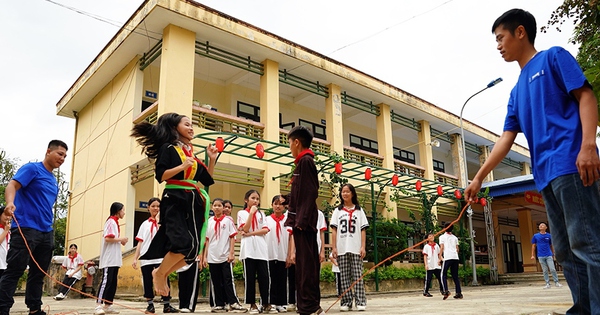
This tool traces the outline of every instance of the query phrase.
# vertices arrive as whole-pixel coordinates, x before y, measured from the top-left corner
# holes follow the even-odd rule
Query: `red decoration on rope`
[[[485,207],[487,205],[487,201],[486,198],[480,198],[479,203],[483,206]]]
[[[420,192],[422,188],[422,182],[419,180],[417,180],[415,186],[417,192]]]
[[[365,180],[368,180],[366,181],[370,180],[372,176],[372,172],[371,168],[367,168],[365,171]]]
[[[258,143],[255,148],[256,154],[256,156],[260,159],[262,159],[264,156],[265,151],[264,150],[264,146],[260,143]]]
[[[437,188],[437,194],[438,196],[442,196],[443,194],[443,189],[441,185],[438,185]]]
[[[343,169],[342,164],[341,162],[337,162],[337,164],[336,162],[334,166],[335,172],[336,174],[340,175],[342,173]]]
[[[398,184],[399,180],[399,178],[397,174],[394,174],[392,177],[392,185],[395,186]]]
[[[215,141],[215,145],[219,153],[224,151],[224,139],[221,137],[217,137]]]
[[[456,191],[455,189],[454,195],[456,199],[460,200],[462,197],[461,191],[457,189]]]

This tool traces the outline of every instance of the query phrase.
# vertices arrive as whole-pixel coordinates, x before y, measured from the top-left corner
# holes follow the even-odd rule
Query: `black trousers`
[[[64,294],[62,295],[66,295],[70,289],[75,283],[77,280],[76,278],[70,277],[66,275],[65,276],[62,282],[66,287],[62,285],[59,285],[58,292]]]
[[[232,304],[239,303],[235,290],[231,265],[232,263],[224,262],[217,264],[209,264],[211,287],[211,297],[213,298],[215,306],[225,306],[225,304]]]
[[[102,269],[103,271],[102,279],[99,285],[98,291],[98,296],[97,303],[103,303],[107,305],[112,305],[116,291],[117,287],[118,272],[120,267],[106,267]]]
[[[287,305],[287,272],[284,261],[272,260],[269,263],[270,285],[270,298],[269,303],[273,305],[280,306]]]
[[[0,312],[8,312],[14,303],[13,298],[19,278],[21,277],[27,265],[30,265],[26,286],[25,303],[30,310],[39,310],[42,305],[42,291],[44,275],[43,271],[47,272],[51,259],[54,246],[54,239],[53,232],[43,232],[29,228],[23,228],[21,229],[25,237],[32,252],[33,258],[37,261],[40,266],[41,270],[31,261],[30,256],[23,239],[17,228],[11,229],[11,236],[10,245],[7,256],[7,268],[0,279]]]
[[[313,231],[307,231],[294,228],[293,233],[296,249],[296,279],[297,301],[297,312],[302,315],[315,313],[320,309],[320,264],[316,239],[317,233]]]
[[[439,289],[442,293],[443,295],[443,290],[441,278],[440,272],[441,274],[441,269],[430,269],[426,271],[425,285],[424,289],[424,293],[429,293],[429,290],[433,276],[435,276],[437,280],[439,285]]]
[[[142,281],[144,292],[144,296],[148,301],[154,298],[153,282],[152,271],[156,268],[158,268],[160,264],[152,264],[150,265],[145,265],[140,267],[142,275]],[[161,296],[162,301],[167,302],[171,300],[170,294],[166,296]],[[170,281],[166,281],[169,288],[170,288]]]
[[[195,311],[198,295],[200,283],[199,278],[199,271],[197,262],[194,262],[188,270],[178,273],[179,300],[179,309],[186,308]]]
[[[458,275],[459,259],[452,259],[450,260],[444,260],[442,267],[442,283],[444,291],[449,291],[447,281],[447,272],[449,268],[454,284],[455,282],[455,293],[460,295],[461,291],[460,279]]]
[[[296,300],[295,269],[295,265],[291,265],[291,266],[287,268],[288,293],[288,304],[296,304]]]
[[[258,279],[258,281],[261,301],[259,302],[264,305],[268,304],[269,298],[269,281],[268,262],[265,260],[260,260],[249,258],[243,259],[245,282],[245,304],[256,304],[256,293],[255,284]]]

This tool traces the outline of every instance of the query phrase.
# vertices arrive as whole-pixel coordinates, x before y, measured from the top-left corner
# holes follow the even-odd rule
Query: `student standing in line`
[[[150,158],[155,158],[155,178],[159,183],[167,182],[161,198],[160,223],[161,227],[153,239],[143,259],[164,258],[159,267],[153,271],[153,280],[154,288],[158,294],[165,296],[169,294],[168,275],[186,265],[194,263],[203,246],[210,205],[210,196],[198,185],[211,186],[214,182],[212,177],[218,152],[210,143],[205,150],[209,159],[208,166],[194,156],[191,142],[194,137],[194,129],[190,118],[176,113],[167,113],[160,116],[156,125],[145,122],[134,125],[131,136],[142,146],[143,152]]]
[[[148,202],[148,210],[150,214],[149,218],[141,224],[135,239],[138,241],[132,265],[133,269],[137,269],[139,257],[144,255],[147,251],[154,237],[159,229],[157,218],[160,208],[160,198],[153,197]],[[144,293],[144,296],[148,304],[145,313],[148,314],[155,314],[155,309],[153,301],[155,295],[153,290],[152,271],[158,267],[162,261],[161,257],[156,259],[143,259],[139,260],[139,264],[142,274],[142,281]],[[163,307],[163,313],[177,313],[177,309],[170,305],[171,296],[168,294],[165,296],[161,296]],[[170,282],[166,284],[170,286]]]
[[[99,268],[103,270],[102,277],[98,290],[98,294],[97,305],[94,312],[95,315],[108,314],[117,314],[121,312],[114,309],[112,303],[116,292],[118,275],[119,269],[122,265],[122,257],[121,246],[128,242],[128,238],[121,235],[118,221],[125,216],[124,204],[115,201],[110,208],[110,215],[105,223],[103,233],[103,240],[100,255]]]
[[[63,300],[67,295],[71,288],[75,283],[76,281],[81,280],[82,276],[82,268],[84,264],[83,258],[78,254],[77,250],[78,248],[76,244],[70,244],[69,249],[68,256],[64,259],[62,264],[62,268],[66,270],[64,278],[62,282],[63,285],[59,285],[58,294],[53,298],[56,300]]]
[[[511,9],[496,19],[491,30],[497,42],[497,49],[506,62],[516,61],[521,69],[518,81],[510,94],[503,132],[490,154],[465,191],[465,200],[473,202],[481,188],[483,180],[503,159],[509,151],[519,132],[523,132],[527,140],[531,155],[532,169],[537,188],[543,197],[553,237],[553,244],[557,261],[561,264],[572,295],[573,305],[566,314],[600,314],[600,246],[600,219],[600,191],[598,181],[600,177],[600,159],[598,153],[596,134],[598,119],[598,101],[589,83],[577,62],[569,52],[559,46],[538,52],[534,45],[537,31],[535,18],[532,14],[521,9]]]
[[[260,206],[260,196],[257,190],[249,190],[244,197],[245,206],[243,210],[238,211],[237,223],[239,232],[241,235],[240,259],[244,265],[245,291],[245,303],[250,305],[249,313],[256,314],[263,312],[268,313],[274,313],[278,312],[269,304],[269,282],[268,259],[268,250],[265,236],[269,231],[264,213],[257,208]],[[255,284],[258,279],[259,286],[261,309],[256,304]]]
[[[11,231],[10,233],[11,225],[11,217],[7,215],[4,211],[5,207],[3,205],[0,209],[0,279],[7,267],[7,256],[8,250],[10,246],[10,239]]]
[[[267,226],[270,232],[266,234],[266,241],[268,250],[270,285],[270,304],[274,305],[277,312],[287,312],[287,274],[286,261],[288,254],[288,248],[289,236],[292,232],[291,227],[284,227],[284,223],[286,218],[284,214],[284,207],[281,203],[280,199],[280,195],[275,195],[272,200],[272,205],[273,213],[266,218]]]
[[[462,299],[463,297],[461,289],[460,280],[458,275],[459,259],[458,255],[459,251],[458,238],[452,234],[453,227],[450,223],[446,223],[443,228],[447,228],[445,233],[439,237],[440,247],[440,251],[438,257],[440,261],[443,261],[442,266],[442,278],[443,300],[446,300],[450,295],[447,280],[447,273],[449,269],[455,286],[455,292],[454,299]]]
[[[320,270],[319,253],[316,240],[317,234],[316,228],[318,216],[318,210],[316,202],[318,195],[319,183],[314,158],[314,153],[310,148],[313,137],[312,132],[304,126],[295,126],[288,134],[289,146],[296,166],[293,172],[291,184],[291,191],[289,195],[284,197],[283,205],[289,205],[288,216],[284,225],[293,228],[293,235],[295,251],[287,251],[291,254],[295,254],[296,274],[297,312],[302,315],[315,314],[320,315],[325,313],[320,305]]]
[[[531,239],[532,247],[531,251],[532,253],[531,259],[534,260],[536,255],[542,267],[545,284],[544,290],[551,288],[549,280],[549,270],[552,275],[556,287],[562,287],[558,280],[558,276],[555,268],[553,256],[554,257],[552,246],[551,234],[547,230],[547,224],[543,222],[539,224],[538,228],[540,232],[533,235],[532,240]]]
[[[247,312],[247,309],[242,307],[239,302],[235,289],[232,269],[231,265],[235,258],[234,253],[235,237],[238,232],[234,222],[229,216],[225,216],[223,212],[223,199],[219,198],[214,198],[212,205],[212,209],[215,215],[209,219],[204,254],[204,261],[209,265],[210,274],[211,294],[215,305],[212,309],[212,313],[228,312]]]
[[[346,292],[352,283],[358,281],[352,290],[342,296],[340,310],[342,312],[346,312],[352,309],[353,297],[356,303],[357,311],[366,311],[366,297],[363,279],[361,279],[363,270],[363,259],[366,254],[366,229],[369,225],[365,213],[358,204],[357,194],[353,185],[349,184],[344,184],[340,190],[340,196],[341,204],[333,211],[330,225],[332,229],[332,250],[333,256],[337,261],[340,270],[341,288],[342,292]]]
[[[442,295],[444,294],[442,287],[441,274],[440,276],[441,268],[441,260],[439,260],[440,251],[440,247],[435,241],[435,237],[433,233],[429,233],[427,236],[427,242],[424,246],[422,252],[424,256],[424,265],[426,272],[425,285],[423,293],[423,296],[428,297],[433,297],[429,292],[429,290],[433,276],[435,276],[437,280],[439,285],[439,289]]]

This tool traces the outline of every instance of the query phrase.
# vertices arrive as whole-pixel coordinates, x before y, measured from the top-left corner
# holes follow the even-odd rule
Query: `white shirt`
[[[427,269],[430,270],[437,269],[441,269],[441,267],[439,263],[439,259],[438,254],[439,256],[440,249],[439,245],[437,243],[433,243],[433,247],[431,244],[427,243],[424,246],[422,253],[423,253],[425,261],[427,265]]]
[[[271,215],[266,217],[267,226],[270,232],[266,234],[266,242],[268,250],[268,260],[271,261],[276,260],[285,262],[287,257],[288,251],[288,243],[290,235],[292,232],[292,227],[285,227],[284,224],[287,217],[284,215],[282,215],[278,223],[275,218],[275,214]],[[279,225],[279,228],[276,226]]]
[[[320,233],[321,231],[325,231],[327,230],[327,226],[323,212],[320,210],[318,210],[318,219],[316,228],[317,230],[317,238],[318,250],[320,254],[322,244],[321,243]]]
[[[84,262],[83,258],[77,253],[75,257],[68,256],[67,255],[63,261],[62,266],[62,267],[66,269],[66,274],[70,274],[76,269],[80,266],[83,266]],[[77,278],[75,279],[80,280],[82,277],[82,268],[80,268],[77,272],[70,276],[73,278]]]
[[[209,242],[207,257],[207,261],[211,264],[219,264],[227,261],[229,254],[231,241],[232,242],[237,234],[237,229],[231,217],[223,215],[218,223],[214,216],[209,218],[206,234],[206,238]]]
[[[264,260],[268,261],[268,250],[265,235],[255,235],[251,236],[242,236],[240,250],[239,259],[242,260],[247,258],[251,258],[259,260]],[[265,229],[270,230],[266,224],[266,219],[264,214],[260,210],[255,213],[253,223],[249,228],[249,232]],[[245,210],[238,211],[238,216],[237,220],[238,230],[241,230],[244,226],[249,216],[249,211]]]
[[[141,224],[135,239],[138,241],[138,246],[141,246],[140,251],[140,257],[144,255],[147,251],[153,238],[156,234],[158,227],[156,220],[150,220],[153,218],[150,218]],[[144,266],[154,264],[160,264],[163,259],[158,257],[157,259],[147,260],[139,260],[140,266]]]
[[[7,253],[9,248],[10,238],[10,234],[11,234],[10,230],[9,230],[5,237],[0,243],[0,269],[3,269],[2,270],[7,268]],[[1,225],[0,224],[0,229],[4,229],[5,227]]]
[[[439,241],[440,245],[444,245],[444,249],[443,254],[444,260],[457,260],[459,259],[457,249],[458,242],[458,238],[454,235],[450,233],[447,232],[445,233],[439,237]]]
[[[115,216],[110,216],[106,221],[104,227],[103,235],[103,239],[100,256],[99,264],[99,268],[102,269],[106,267],[122,267],[122,263],[121,242],[107,242],[106,239],[107,237],[112,238],[120,238],[120,229],[118,224],[118,220]]]
[[[362,244],[361,231],[369,226],[369,224],[364,211],[360,207],[348,209],[346,208],[342,209],[336,208],[332,214],[330,226],[336,229],[337,235],[336,243],[337,245],[337,252],[339,256],[348,253],[360,254],[360,249]]]

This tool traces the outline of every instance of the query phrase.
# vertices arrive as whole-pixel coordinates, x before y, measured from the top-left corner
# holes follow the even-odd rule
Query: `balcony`
[[[158,101],[156,101],[150,106],[139,114],[135,119],[134,117],[133,123],[136,124],[141,122],[144,121],[154,124],[157,122],[158,114]]]
[[[394,161],[394,165],[395,171],[406,174],[422,178],[424,178],[425,170],[423,167],[395,159]]]
[[[344,146],[344,158],[349,160],[358,162],[373,166],[382,167],[383,165],[383,156],[352,147]]]
[[[441,183],[458,187],[458,178],[455,176],[448,174],[436,171],[434,171],[434,179],[439,182]]]
[[[312,150],[319,153],[324,154],[329,154],[331,151],[331,146],[329,142],[328,141],[316,138],[313,138],[313,140],[311,146]],[[284,129],[280,129],[279,136],[279,143],[284,145],[288,145],[289,143],[287,135],[288,135],[289,131]]]
[[[192,120],[194,124],[201,128],[219,132],[229,132],[244,135],[259,139],[264,139],[264,124],[243,118],[237,117],[196,106],[192,106]]]

